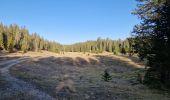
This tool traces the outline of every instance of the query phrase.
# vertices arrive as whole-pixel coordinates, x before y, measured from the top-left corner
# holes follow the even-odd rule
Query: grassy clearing
[[[131,81],[136,82],[138,77],[138,73],[142,73],[143,69],[135,68],[133,64],[126,62],[122,61],[116,58],[108,56],[94,56],[82,57],[82,55],[78,56],[71,57],[70,53],[69,56],[65,56],[63,57],[59,56],[36,59],[36,60],[29,61],[19,64],[14,67],[12,67],[10,71],[12,75],[19,78],[31,83],[35,85],[40,89],[46,92],[52,96],[56,98],[69,99],[73,100],[88,99],[105,100],[106,98],[109,100],[115,99],[124,100],[168,100],[169,98],[165,92],[160,92],[156,90],[152,90],[143,85],[139,83],[133,85]],[[112,81],[108,82],[103,81],[101,77],[105,69],[109,70],[112,77]]]

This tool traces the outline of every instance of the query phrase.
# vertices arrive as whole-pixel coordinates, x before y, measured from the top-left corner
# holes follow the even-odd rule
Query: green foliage
[[[126,53],[126,52],[125,48],[122,48],[121,51],[121,53],[125,55]]]
[[[104,51],[103,50],[102,39],[99,37],[97,40],[97,47],[100,52]]]
[[[107,82],[109,82],[112,78],[108,71],[106,70],[105,69],[103,76],[102,74],[102,79]]]
[[[23,52],[27,52],[28,50],[37,51],[42,50],[46,50],[54,52],[59,52],[59,51],[61,47],[61,45],[55,42],[52,42],[44,39],[39,36],[38,34],[34,33],[30,35],[30,34],[26,28],[24,27],[18,27],[20,26],[13,24],[15,25],[5,26],[1,23],[0,26],[0,50],[6,50],[10,52],[14,52],[14,50],[22,50]]]
[[[129,44],[127,40],[117,40],[119,41],[108,39],[110,38],[104,39],[99,38],[95,41],[89,41],[78,43],[71,45],[65,45],[65,51],[68,52],[88,52],[95,53],[99,54],[97,53],[102,53],[104,51],[110,52],[114,52],[116,54],[121,53],[122,46],[123,47],[124,47],[126,51],[127,54],[129,51],[128,52],[129,48]]]
[[[116,55],[118,55],[120,51],[120,48],[118,46],[114,46],[114,52],[112,52]]]
[[[9,36],[8,39],[7,45],[7,49],[9,52],[13,52],[14,43],[13,34],[12,33],[7,36]]]
[[[28,37],[28,31],[26,29],[22,29],[22,33],[21,34],[22,38],[20,40],[20,45],[21,49],[25,54],[27,51],[29,46],[28,41],[29,43],[28,39],[29,35]]]
[[[135,52],[135,47],[134,49],[135,45],[135,39],[131,37],[127,39],[129,44],[128,53],[129,51],[129,56],[132,56]]]
[[[137,51],[141,60],[145,58],[147,58],[148,62],[147,67],[148,65],[148,70],[146,76],[146,80],[144,80],[148,83],[153,83],[153,81],[155,85],[156,83],[161,84],[165,84],[170,86],[170,70],[169,66],[170,64],[169,60],[170,56],[170,34],[169,36],[170,30],[170,20],[169,22],[170,14],[170,4],[169,0],[138,0],[139,2],[138,8],[132,13],[136,15],[142,20],[141,24],[135,26],[133,31],[134,35],[134,39],[135,46],[134,44],[135,51]]]
[[[61,45],[53,41],[49,41],[41,37],[36,33],[34,33],[30,34],[28,30],[24,27],[20,27],[17,25],[4,26],[3,24],[0,24],[0,50],[6,50],[10,52],[12,52],[15,50],[20,50],[24,52],[31,51],[38,51],[45,50],[59,53],[60,51],[65,52],[84,52],[97,53],[95,54],[101,53],[104,51],[109,52],[113,52],[116,54],[117,54],[121,53],[121,49],[125,47],[125,51],[128,52],[129,44],[127,40],[112,40],[108,38],[104,39],[100,38],[100,37],[95,41],[88,41],[71,45]]]
[[[3,50],[4,48],[3,39],[3,35],[0,31],[0,50]]]

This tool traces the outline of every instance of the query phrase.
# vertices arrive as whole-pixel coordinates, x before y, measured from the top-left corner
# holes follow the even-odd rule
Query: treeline
[[[160,87],[162,86],[161,84],[165,85],[169,87],[170,87],[170,0],[136,0],[140,3],[137,6],[137,7],[133,13],[134,14],[136,15],[142,20],[141,23],[135,26],[133,32],[133,37],[132,37],[135,44],[135,49],[139,55],[140,59],[147,58],[148,61],[147,66],[147,72],[145,76],[145,82],[152,85],[156,85],[156,87]]]
[[[113,52],[115,54],[121,53],[124,54],[129,53],[130,47],[129,49],[130,45],[129,47],[129,41],[127,40],[112,40],[108,38],[107,39],[103,39],[99,37],[96,41],[88,41],[80,43],[78,43],[71,45],[65,45],[64,48],[65,46],[65,51],[70,52],[85,52],[98,53],[102,53],[104,51],[109,52]]]
[[[130,49],[131,46],[128,40],[112,40],[108,38],[106,39],[101,39],[100,37],[95,41],[90,41],[79,43],[78,43],[71,45],[62,45],[58,43],[50,41],[47,40],[35,33],[30,34],[28,30],[24,27],[19,27],[18,25],[14,24],[12,24],[8,26],[6,26],[1,23],[0,26],[0,51],[3,50],[10,51],[8,52],[23,51],[25,52],[30,51],[34,51],[45,50],[59,53],[60,52],[86,52],[97,53],[101,53],[104,51],[108,52],[112,52],[115,54],[123,53],[122,54],[130,53],[131,50]]]
[[[61,50],[59,50],[61,46],[60,44],[55,42],[49,41],[45,39],[42,37],[41,37],[36,33],[34,33],[30,34],[28,30],[24,27],[19,27],[19,26],[15,24],[7,26],[6,26],[1,23],[0,26],[0,50],[5,50],[11,52],[18,51],[20,50],[25,52],[30,51],[34,51],[45,50],[54,52],[58,52]]]

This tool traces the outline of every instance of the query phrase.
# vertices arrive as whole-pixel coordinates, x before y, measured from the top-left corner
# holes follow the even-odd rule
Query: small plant
[[[112,78],[108,71],[106,70],[105,69],[103,76],[102,74],[102,79],[107,82],[109,82]]]

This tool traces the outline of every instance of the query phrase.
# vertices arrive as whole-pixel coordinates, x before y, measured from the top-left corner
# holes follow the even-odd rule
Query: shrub
[[[108,71],[106,70],[105,69],[103,76],[102,74],[102,79],[107,82],[109,82],[112,78]]]

